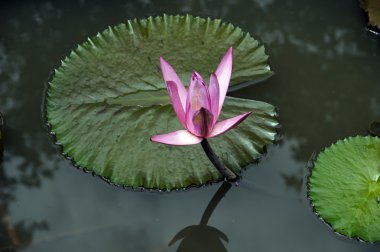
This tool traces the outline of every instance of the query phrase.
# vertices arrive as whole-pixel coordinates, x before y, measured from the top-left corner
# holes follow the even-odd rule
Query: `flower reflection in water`
[[[189,226],[185,228],[178,232],[170,242],[169,247],[178,241],[182,240],[176,252],[210,251],[217,252],[227,252],[223,241],[228,242],[228,237],[221,231],[213,227],[207,225],[208,221],[216,207],[221,200],[224,196],[231,188],[231,184],[227,182],[224,182],[215,194],[208,205],[203,215],[199,225],[195,225]]]

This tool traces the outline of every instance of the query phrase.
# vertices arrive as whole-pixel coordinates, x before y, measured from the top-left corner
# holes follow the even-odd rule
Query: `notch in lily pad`
[[[62,63],[49,83],[46,96],[46,118],[57,143],[62,146],[63,153],[72,159],[75,165],[93,173],[117,185],[137,189],[141,188],[150,189],[170,190],[202,185],[223,180],[223,176],[213,166],[204,154],[200,145],[173,147],[152,143],[149,138],[153,135],[178,130],[181,126],[172,108],[160,70],[159,59],[162,54],[175,66],[179,79],[186,84],[194,69],[200,69],[203,76],[209,76],[216,67],[221,57],[230,46],[234,47],[234,68],[232,73],[230,86],[235,86],[248,81],[260,80],[272,75],[264,47],[249,35],[233,25],[209,18],[205,19],[191,16],[165,16],[131,21],[108,29],[89,39],[74,50]],[[242,169],[262,156],[266,146],[274,141],[277,133],[278,121],[275,107],[263,102],[227,97],[220,120],[232,117],[251,110],[255,116],[247,118],[245,122],[231,132],[210,140],[216,154],[233,173],[239,174]]]
[[[322,151],[317,157],[311,169],[311,174],[308,179],[308,191],[309,197],[316,213],[318,215],[337,232],[348,237],[370,242],[376,242],[380,240],[380,139],[377,137],[365,136],[356,136],[341,140]]]

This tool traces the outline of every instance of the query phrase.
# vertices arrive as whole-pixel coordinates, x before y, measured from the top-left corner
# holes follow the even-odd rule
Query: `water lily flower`
[[[191,145],[200,143],[203,139],[215,137],[233,128],[240,123],[252,113],[248,112],[235,117],[218,122],[218,120],[228,88],[232,71],[233,57],[233,50],[231,46],[228,50],[221,61],[216,71],[211,74],[208,87],[201,75],[194,71],[187,91],[172,66],[161,57],[160,62],[161,68],[171,102],[175,112],[179,120],[182,124],[185,130],[180,130],[165,134],[157,135],[151,137],[151,141],[172,145]]]

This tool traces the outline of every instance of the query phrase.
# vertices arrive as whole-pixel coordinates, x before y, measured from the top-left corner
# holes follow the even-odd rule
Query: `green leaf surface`
[[[376,137],[364,137],[359,136],[348,138],[340,141],[321,152],[315,161],[309,181],[309,195],[316,212],[321,218],[331,225],[334,230],[346,236],[372,242],[380,241],[380,139]]]
[[[134,188],[169,189],[184,188],[222,180],[221,176],[204,154],[201,145],[178,147],[173,147],[151,142],[150,137],[155,134],[160,134],[182,129],[170,103],[159,68],[159,56],[163,55],[174,67],[184,82],[188,84],[192,70],[199,70],[206,78],[214,70],[229,46],[234,46],[234,68],[232,86],[244,81],[262,78],[271,74],[263,47],[254,39],[239,29],[218,20],[195,18],[188,16],[165,16],[130,22],[106,30],[79,46],[61,63],[48,87],[46,102],[46,116],[58,143],[63,146],[63,152],[74,160],[75,164],[109,180],[115,184]],[[226,134],[209,141],[227,166],[236,172],[261,157],[264,147],[275,139],[277,123],[275,108],[271,105],[261,102],[227,97],[221,119],[234,116],[249,111],[254,112],[243,124]]]

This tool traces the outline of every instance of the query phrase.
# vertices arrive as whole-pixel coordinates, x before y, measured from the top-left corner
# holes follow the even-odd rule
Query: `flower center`
[[[203,107],[201,107],[194,115],[192,119],[193,124],[195,128],[197,135],[201,137],[206,137],[208,134],[213,120],[213,116],[211,112],[207,109]]]

